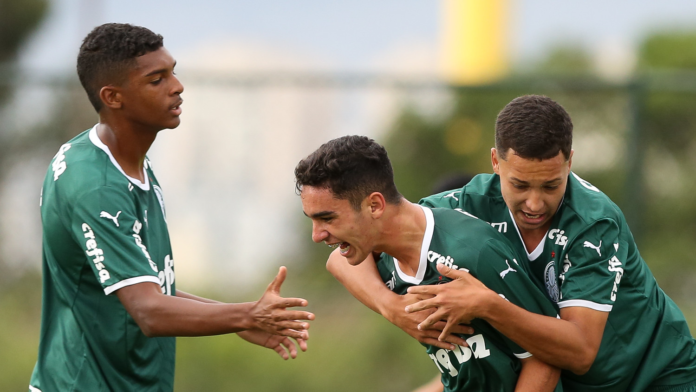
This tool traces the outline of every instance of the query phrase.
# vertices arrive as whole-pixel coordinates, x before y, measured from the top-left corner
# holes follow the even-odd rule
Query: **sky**
[[[171,52],[188,51],[207,42],[226,39],[261,43],[309,54],[320,59],[324,67],[339,71],[370,71],[382,52],[413,43],[438,46],[439,38],[440,2],[431,0],[344,0],[330,1],[308,0],[258,0],[252,1],[230,0],[51,0],[50,14],[24,51],[22,61],[27,67],[56,70],[72,70],[80,40],[92,27],[105,22],[126,22],[145,26],[165,37],[165,44]],[[511,27],[510,34],[512,59],[519,63],[535,59],[551,46],[564,42],[579,43],[595,53],[608,45],[634,48],[648,32],[664,28],[689,28],[696,19],[696,3],[691,0],[674,0],[659,2],[644,0],[578,1],[526,0],[509,0]]]

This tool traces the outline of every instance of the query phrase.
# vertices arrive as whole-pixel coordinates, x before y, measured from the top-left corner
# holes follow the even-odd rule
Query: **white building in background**
[[[310,242],[309,233],[303,230],[301,203],[294,190],[294,168],[298,162],[327,140],[347,134],[361,134],[376,138],[386,129],[399,107],[400,91],[376,87],[371,88],[285,82],[252,85],[226,84],[222,81],[237,76],[310,73],[327,67],[319,60],[271,47],[233,42],[212,44],[187,53],[176,54],[180,77],[185,87],[182,122],[178,129],[161,132],[149,155],[164,190],[170,231],[177,271],[181,274],[180,287],[186,289],[212,285],[222,288],[233,286],[237,290],[251,287],[272,279],[278,266],[298,257],[300,241]],[[424,48],[417,47],[412,50],[399,49],[375,66],[381,71],[389,71],[389,62],[401,76],[407,76],[410,56],[411,68],[423,68]],[[221,82],[196,83],[194,75],[206,73],[221,75]],[[432,56],[430,75],[434,74],[436,58]]]

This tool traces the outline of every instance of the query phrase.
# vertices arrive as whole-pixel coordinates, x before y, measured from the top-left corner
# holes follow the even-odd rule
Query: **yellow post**
[[[442,0],[442,8],[443,72],[445,80],[451,83],[460,85],[483,84],[493,82],[505,76],[508,71],[508,44],[507,40],[509,0]]]

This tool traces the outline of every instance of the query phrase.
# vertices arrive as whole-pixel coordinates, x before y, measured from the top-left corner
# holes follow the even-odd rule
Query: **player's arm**
[[[551,392],[555,390],[560,378],[560,369],[553,367],[533,357],[521,359],[522,368],[516,385],[515,392]]]
[[[309,312],[285,310],[289,307],[306,306],[308,301],[298,298],[283,298],[279,296],[280,287],[285,278],[286,269],[282,266],[279,273],[257,302],[226,304],[200,300],[201,298],[188,294],[173,296],[164,295],[156,283],[145,282],[123,287],[114,292],[146,336],[199,336],[223,334],[255,329],[264,331],[271,334],[303,339],[307,338],[308,323],[299,320],[312,320],[315,316]]]
[[[389,321],[420,342],[436,346],[445,349],[453,349],[452,344],[467,346],[466,340],[452,334],[443,341],[437,340],[445,323],[441,322],[434,324],[432,329],[424,330],[419,330],[418,326],[432,311],[409,313],[404,312],[406,306],[424,297],[405,295],[399,295],[389,290],[381,279],[375,263],[373,255],[368,256],[366,260],[355,266],[350,265],[336,249],[330,255],[326,266],[328,271],[357,299],[369,308],[385,317]],[[473,334],[473,328],[458,324],[452,332],[454,333]]]
[[[415,390],[412,392],[442,392],[444,391],[444,387],[441,380],[441,375],[437,375],[434,379]]]
[[[586,373],[597,355],[608,313],[582,308],[576,309],[570,308],[561,310],[561,319],[542,315],[530,312],[505,300],[468,273],[460,270],[454,270],[439,264],[437,269],[444,275],[452,279],[449,283],[436,286],[416,286],[409,288],[409,292],[435,296],[432,298],[407,307],[407,311],[418,311],[434,307],[439,309],[421,324],[420,328],[427,329],[431,323],[441,320],[447,320],[448,324],[452,323],[467,322],[474,318],[482,318],[504,335],[532,354],[538,359],[549,364],[580,374]],[[449,332],[447,326],[443,331],[443,339]]]
[[[288,337],[271,334],[262,330],[256,329],[250,329],[237,332],[237,335],[248,342],[271,349],[277,352],[283,359],[296,358],[298,353],[296,344]],[[205,303],[222,304],[221,302],[197,296],[191,294],[177,289],[176,293],[177,297],[190,299],[196,301]],[[307,343],[305,339],[295,338],[296,341],[302,351],[307,351]]]

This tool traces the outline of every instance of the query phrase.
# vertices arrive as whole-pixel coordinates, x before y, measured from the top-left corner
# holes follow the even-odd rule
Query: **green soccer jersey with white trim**
[[[592,367],[586,374],[579,376],[567,371],[562,374],[564,388],[568,391],[643,391],[658,390],[662,387],[687,384],[696,381],[696,345],[683,315],[674,302],[660,289],[648,267],[641,257],[621,211],[610,199],[594,186],[571,172],[564,198],[552,221],[548,233],[535,250],[527,252],[514,220],[501,195],[499,176],[487,174],[478,175],[462,189],[448,191],[422,199],[421,204],[432,207],[460,209],[487,222],[508,238],[520,253],[526,254],[533,281],[560,307],[585,307],[609,313],[600,348]]]
[[[454,268],[466,270],[504,298],[530,311],[555,317],[558,313],[553,305],[530,279],[523,265],[518,264],[519,257],[505,238],[484,222],[453,210],[423,208],[427,225],[421,248],[420,263],[415,276],[409,276],[402,271],[397,260],[383,252],[377,266],[382,279],[390,290],[402,296],[410,286],[445,283],[451,279],[442,276],[436,269],[438,262]],[[493,392],[514,391],[521,368],[520,358],[529,358],[530,354],[482,320],[476,319],[470,322],[475,331],[473,335],[463,335],[470,347],[458,347],[453,351],[425,345],[428,354],[442,374],[442,382],[446,391],[482,391]],[[559,382],[556,391],[563,390]]]
[[[98,136],[95,126],[62,145],[50,164],[42,189],[41,212],[43,228],[43,300],[41,333],[38,358],[30,383],[32,391],[173,391],[175,337],[147,338],[113,293],[119,288],[143,282],[157,283],[166,295],[175,295],[174,267],[162,193],[148,160],[144,163],[144,182],[127,176]]]

